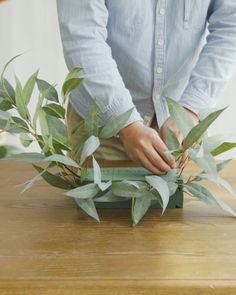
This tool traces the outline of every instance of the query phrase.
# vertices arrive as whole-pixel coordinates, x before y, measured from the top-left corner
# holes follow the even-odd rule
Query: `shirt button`
[[[162,7],[159,11],[160,15],[165,15],[165,9],[163,8]]]
[[[158,41],[158,45],[161,46],[165,45],[164,44],[164,40],[163,39],[159,39]]]
[[[158,74],[161,74],[162,72],[162,68],[161,67],[157,67],[156,71],[157,71]]]

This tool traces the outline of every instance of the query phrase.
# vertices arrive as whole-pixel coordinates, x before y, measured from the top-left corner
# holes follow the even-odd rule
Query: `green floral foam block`
[[[154,174],[152,172],[143,167],[120,167],[112,168],[108,168],[101,168],[101,177],[102,181],[106,182],[111,180],[112,182],[125,180],[138,181],[145,181],[145,176]],[[131,199],[126,201],[108,202],[99,202],[94,199],[96,208],[131,208]],[[178,187],[175,193],[170,197],[169,202],[167,208],[183,208],[183,200],[184,198],[182,188]],[[93,168],[88,168],[88,174],[83,183],[84,184],[92,183],[94,181]],[[161,208],[160,203],[153,199],[150,208]],[[104,192],[101,192],[101,196],[102,194]]]

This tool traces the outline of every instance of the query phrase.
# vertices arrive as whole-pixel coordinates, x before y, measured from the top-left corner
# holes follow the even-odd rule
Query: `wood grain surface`
[[[22,195],[18,195],[22,188],[22,184],[36,174],[31,165],[5,161],[0,164],[0,294],[17,294],[32,295],[36,294],[101,295],[112,294],[116,295],[131,294],[139,295],[144,294],[174,294],[178,295],[193,294],[223,294],[230,295],[236,294],[236,218],[228,215],[225,211],[214,208],[197,200],[192,197],[185,195],[184,208],[168,209],[161,218],[161,209],[150,209],[141,222],[135,227],[131,227],[130,209],[97,209],[102,221],[97,222],[78,209],[72,199],[63,195],[63,191],[49,186],[44,182],[40,182],[34,187]],[[217,196],[229,204],[236,211],[236,197],[231,196],[217,185],[207,184],[208,188]],[[231,162],[221,174],[229,181],[236,191],[236,162]],[[186,171],[187,175],[195,172],[196,168],[190,165]]]

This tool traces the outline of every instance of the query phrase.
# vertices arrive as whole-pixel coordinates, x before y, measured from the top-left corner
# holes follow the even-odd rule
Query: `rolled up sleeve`
[[[211,4],[209,12],[208,25],[209,34],[207,35],[207,39],[205,45],[200,53],[199,58],[190,76],[189,82],[182,95],[179,101],[181,105],[188,108],[197,114],[201,108],[211,108],[216,106],[217,99],[223,92],[228,82],[232,77],[236,70],[236,0],[213,0]]]
[[[111,49],[107,42],[107,33],[108,11],[105,4],[105,0],[96,0],[92,1],[84,0],[57,0],[57,7],[59,24],[64,56],[66,64],[69,70],[75,67],[81,67],[80,77],[85,78],[80,85],[71,95],[75,95],[79,98],[79,94],[83,94],[83,104],[85,100],[88,110],[95,99],[100,111],[98,118],[98,125],[104,125],[108,120],[117,116],[134,107],[133,111],[129,119],[124,126],[125,127],[135,121],[144,121],[134,104],[130,92],[126,87],[117,67],[116,61],[113,59]]]

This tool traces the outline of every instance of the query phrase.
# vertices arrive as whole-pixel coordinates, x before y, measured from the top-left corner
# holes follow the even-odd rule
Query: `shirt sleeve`
[[[134,107],[130,117],[123,127],[125,127],[135,121],[144,121],[141,115],[137,110],[132,100],[131,94],[125,86],[122,78],[120,74],[116,63],[112,56],[111,49],[107,42],[107,33],[108,11],[105,4],[105,0],[95,0],[91,1],[85,0],[57,0],[57,6],[59,25],[62,42],[64,56],[66,64],[69,70],[75,67],[81,67],[80,77],[85,78],[76,91],[76,97],[81,92],[84,96],[86,92],[86,102],[88,109],[95,98],[100,111],[98,118],[98,125],[104,125],[108,120],[117,116]]]
[[[200,53],[199,58],[191,74],[189,82],[179,102],[182,106],[186,107],[198,114],[201,108],[212,108],[216,106],[216,100],[223,92],[228,82],[232,77],[236,69],[236,0],[215,0],[211,2],[209,13],[208,24],[209,33],[207,36],[207,41]]]

